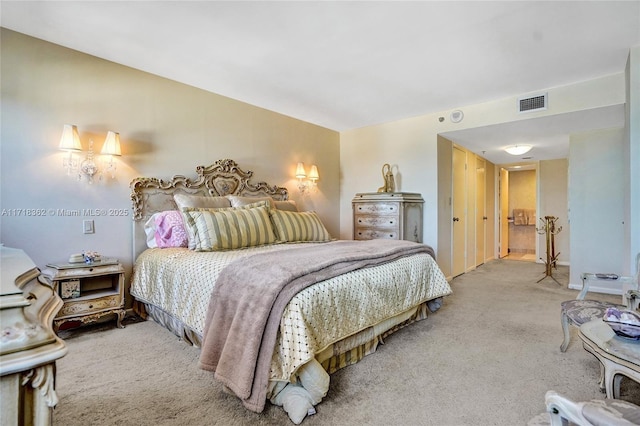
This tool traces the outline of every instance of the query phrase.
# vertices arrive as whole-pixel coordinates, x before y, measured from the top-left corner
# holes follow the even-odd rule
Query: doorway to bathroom
[[[502,167],[500,175],[500,257],[509,259],[535,262],[536,258],[537,222],[536,206],[537,182],[535,168],[520,168],[517,166],[506,169]]]

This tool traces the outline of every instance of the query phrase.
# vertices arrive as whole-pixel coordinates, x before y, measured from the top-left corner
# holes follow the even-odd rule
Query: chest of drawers
[[[357,193],[352,201],[353,213],[353,240],[383,239],[406,240],[422,243],[423,206],[424,201],[421,195],[417,193],[394,192],[390,193],[374,193]]]

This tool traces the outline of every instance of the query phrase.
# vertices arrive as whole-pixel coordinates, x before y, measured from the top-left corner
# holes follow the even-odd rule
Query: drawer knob
[[[93,307],[93,305],[89,305],[89,308],[92,309]]]

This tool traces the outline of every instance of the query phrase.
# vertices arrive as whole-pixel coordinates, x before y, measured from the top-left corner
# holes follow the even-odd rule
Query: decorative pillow
[[[184,194],[174,194],[173,198],[179,210],[186,208],[225,208],[232,207],[230,201],[225,197],[207,196],[203,196]]]
[[[233,210],[237,208],[226,206],[222,208],[209,208],[187,207],[182,208],[184,222],[187,233],[188,245],[188,249],[195,250],[197,245],[199,244],[198,237],[195,233],[195,222],[190,215],[186,215],[183,213],[190,211],[218,211]],[[247,208],[253,208],[263,206],[268,208],[267,201],[260,201],[254,203],[248,204],[238,208],[246,209]],[[224,197],[214,197],[217,198],[224,198],[226,202],[229,200]]]
[[[293,212],[274,209],[269,213],[277,235],[278,241],[285,242],[312,242],[330,241],[331,237],[320,219],[315,212]]]
[[[230,202],[232,207],[241,207],[261,201],[267,202],[269,210],[274,208],[274,199],[268,196],[264,197],[247,197],[243,196],[227,195],[226,197]]]
[[[146,242],[148,248],[157,248],[157,244],[155,238],[156,225],[155,224],[155,217],[156,213],[147,220],[144,225],[144,229],[146,236]]]
[[[186,231],[182,215],[179,211],[174,210],[155,213],[151,217],[145,224],[145,232],[147,236],[147,247],[152,248],[183,247],[188,247],[187,231]]]
[[[269,217],[269,209],[265,204],[258,207],[230,209],[188,209],[183,212],[187,226],[193,234],[195,244],[194,251],[213,251],[226,250],[275,243],[276,239]]]
[[[273,203],[276,209],[288,211],[296,212],[298,211],[296,203],[294,200],[278,201],[274,200]]]

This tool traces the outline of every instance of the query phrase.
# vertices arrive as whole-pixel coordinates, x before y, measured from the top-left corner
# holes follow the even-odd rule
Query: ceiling
[[[352,129],[528,93],[624,71],[629,48],[640,44],[640,1],[408,1],[355,2],[339,1],[226,1],[0,1],[0,14],[3,27],[338,131]],[[522,141],[534,136],[533,160],[565,157],[568,146],[568,132],[595,126],[610,127],[624,123],[624,111],[612,107],[586,118],[577,113],[555,118],[533,120],[450,133],[446,136],[497,164],[505,163],[499,149],[516,138]]]

